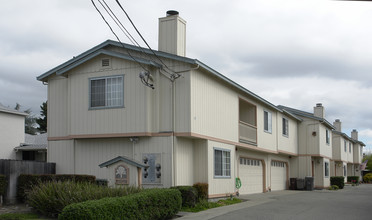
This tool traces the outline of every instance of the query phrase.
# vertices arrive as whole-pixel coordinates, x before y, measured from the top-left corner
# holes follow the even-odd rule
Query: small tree
[[[38,130],[42,133],[48,132],[47,131],[47,100],[45,103],[44,101],[40,107],[41,109],[41,117],[37,118],[36,121],[36,122],[39,126]]]
[[[35,135],[37,131],[36,125],[36,118],[34,114],[32,114],[32,112],[30,108],[29,109],[22,111],[28,114],[25,119],[25,133],[33,135]],[[18,111],[21,111],[21,105],[18,103],[16,103],[16,105],[14,109]]]

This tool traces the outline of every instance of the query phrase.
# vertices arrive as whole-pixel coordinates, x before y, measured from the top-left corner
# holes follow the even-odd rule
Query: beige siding
[[[81,174],[85,174],[96,175],[97,178],[108,179],[111,185],[114,183],[112,176],[108,168],[101,168],[97,165],[119,156],[126,156],[133,159],[133,143],[127,138],[112,138],[110,139],[98,139],[80,140],[76,141],[76,153],[75,157],[76,159],[76,173]],[[142,153],[161,153],[161,173],[162,173],[160,186],[165,187],[170,187],[172,178],[171,162],[171,139],[168,137],[160,137],[152,138],[140,137],[138,142],[134,144],[134,158],[138,161],[142,161]],[[136,179],[136,172],[131,172],[131,178]]]
[[[231,141],[238,141],[239,104],[238,95],[230,88],[224,85],[219,81],[209,76],[205,73],[200,71],[193,71],[191,79],[191,132],[199,134]]]
[[[176,181],[175,185],[193,185],[194,183],[194,157],[193,159],[194,153],[193,139],[180,138],[176,138],[175,147],[176,154],[175,158],[176,166]]]
[[[190,75],[187,71],[186,73],[182,73],[182,76],[176,80],[174,84],[175,88],[174,87],[175,93],[175,123],[176,127],[175,128],[175,132],[190,132],[191,130],[190,126],[191,128],[190,109],[191,109],[190,104],[191,100],[190,95]]]
[[[193,154],[194,162],[194,182],[208,183],[208,141],[206,140],[194,140],[194,156]]]
[[[48,83],[48,125],[48,137],[58,137],[65,136],[69,134],[68,125],[69,120],[68,117],[69,108],[68,85],[68,79],[61,77],[56,77],[49,80]]]
[[[236,165],[235,146],[212,141],[208,141],[208,168],[209,190],[209,195],[230,195],[230,194],[235,192],[235,182],[234,173],[236,173],[235,169]],[[218,178],[214,176],[214,148],[230,150],[231,166],[231,177],[229,178]]]
[[[102,57],[98,57],[79,67],[69,77],[70,91],[73,96],[71,96],[71,116],[70,120],[71,128],[71,134],[89,134],[122,133],[144,132],[148,130],[147,114],[146,109],[150,107],[146,103],[149,88],[142,85],[138,79],[139,67],[134,63],[114,58],[111,59],[113,68],[110,70],[100,71],[99,64]],[[95,77],[109,76],[124,75],[124,108],[89,110],[89,79]]]
[[[6,113],[4,112],[0,112],[0,159],[16,159],[16,154],[14,148],[18,146],[25,141],[25,116]]]
[[[320,137],[319,130],[319,123],[313,120],[310,120],[304,119],[302,123],[300,123],[299,134],[299,154],[319,154],[319,141]]]
[[[52,162],[56,163],[56,173],[59,174],[75,174],[75,164],[74,149],[74,145],[73,140],[65,140],[63,141],[49,141],[48,144],[48,156],[47,158],[48,162]]]
[[[278,113],[277,121],[278,127],[278,132],[277,130],[278,136],[278,150],[296,154],[298,153],[298,125],[297,121],[288,117],[287,117],[280,113]],[[288,121],[288,136],[284,136],[283,133],[283,124],[282,119],[283,117],[287,119]]]
[[[277,151],[277,139],[278,131],[277,114],[275,110],[258,105],[257,108],[257,144],[259,148],[261,148],[273,151]],[[271,133],[264,131],[264,110],[272,113],[272,131]]]
[[[332,159],[335,160],[341,160],[341,139],[343,139],[339,136],[341,135],[333,134],[332,139]]]
[[[327,157],[330,158],[332,157],[332,133],[330,129],[325,127],[325,126],[321,124],[320,126],[319,133],[319,139],[320,137],[319,143],[319,147],[318,145],[319,150],[319,154]],[[329,142],[331,143],[327,144],[326,141],[326,129],[328,129],[330,137]]]

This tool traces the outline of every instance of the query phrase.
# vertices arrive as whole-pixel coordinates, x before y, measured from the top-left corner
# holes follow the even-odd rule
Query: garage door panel
[[[241,194],[245,194],[260,193],[263,191],[263,171],[262,162],[259,160],[250,159],[244,158],[240,158],[239,169],[239,176],[241,180],[242,185],[239,191]]]
[[[286,188],[286,181],[287,177],[286,170],[286,166],[284,162],[280,162],[272,161],[271,166],[271,190],[275,191],[276,190],[285,190]]]

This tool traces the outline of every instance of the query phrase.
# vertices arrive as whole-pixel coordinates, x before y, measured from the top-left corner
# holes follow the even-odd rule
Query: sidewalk
[[[302,193],[306,193],[306,191],[298,191],[284,190],[282,191],[277,191],[264,193],[245,195],[240,195],[239,199],[246,200],[241,203],[233,205],[226,206],[210,209],[196,213],[181,212],[177,214],[183,216],[176,219],[188,220],[186,219],[201,220],[210,219],[227,213],[246,208],[266,203],[275,200],[274,197],[293,194]]]

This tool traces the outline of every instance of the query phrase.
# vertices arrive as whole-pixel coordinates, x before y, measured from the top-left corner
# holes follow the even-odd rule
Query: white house
[[[25,117],[29,114],[22,112],[16,110],[8,108],[0,104],[0,159],[16,159],[16,154],[13,148],[17,146],[24,141],[25,137]]]
[[[219,197],[235,193],[238,189],[234,186],[238,177],[242,184],[239,193],[244,194],[287,189],[289,177],[301,177],[316,174],[316,185],[322,187],[329,186],[329,179],[324,172],[332,156],[331,131],[334,127],[320,116],[305,117],[292,111],[278,107],[241,86],[200,61],[186,57],[185,44],[186,23],[176,12],[170,11],[165,18],[159,18],[159,51],[154,51],[108,40],[39,76],[37,79],[48,84],[48,162],[56,162],[57,173],[91,174],[103,179],[108,179],[110,185],[121,184],[142,185],[146,187],[167,187],[179,185],[191,185],[198,182],[209,183],[209,197]],[[302,137],[312,135],[313,131],[318,141],[308,145]],[[318,123],[310,131],[305,129],[312,123]],[[306,151],[311,146],[312,152]]]

